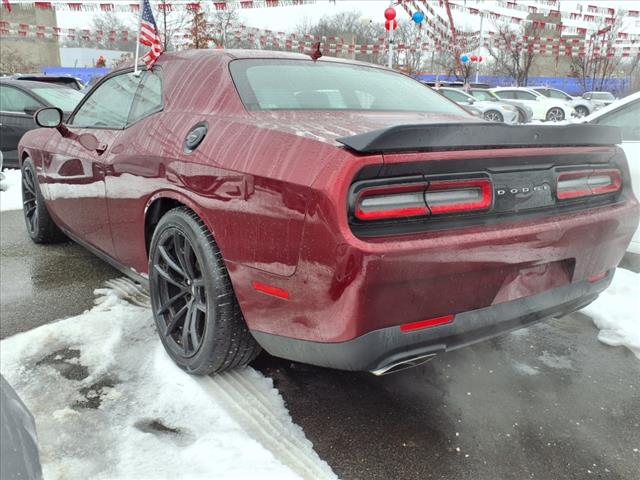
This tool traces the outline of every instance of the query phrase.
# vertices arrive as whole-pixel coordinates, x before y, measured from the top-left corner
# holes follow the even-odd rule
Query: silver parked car
[[[541,87],[533,87],[531,88],[549,98],[553,98],[566,101],[573,106],[576,112],[576,116],[580,118],[593,113],[596,109],[595,105],[589,100],[579,97],[573,97],[561,90],[555,88]]]
[[[582,98],[591,102],[595,107],[597,109],[607,106],[615,101],[616,97],[612,93],[604,91],[592,91],[583,93]]]
[[[518,112],[518,119],[517,123],[527,123],[531,121],[533,117],[533,110],[527,105],[522,102],[518,102],[517,100],[505,99],[501,99],[487,88],[473,87],[466,91],[478,101],[497,102],[514,106]]]
[[[437,90],[440,94],[464,107],[471,105],[482,112],[482,117],[489,121],[513,124],[518,123],[518,110],[513,106],[501,102],[481,101],[459,89],[454,88],[442,87]]]

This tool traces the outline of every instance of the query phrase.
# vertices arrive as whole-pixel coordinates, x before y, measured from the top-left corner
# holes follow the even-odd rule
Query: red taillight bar
[[[400,325],[400,330],[404,332],[411,331],[419,329],[431,327],[448,323],[452,322],[455,316],[451,314],[439,317],[407,323]]]
[[[596,169],[594,170],[585,170],[561,172],[557,178],[557,198],[561,200],[608,193],[614,192],[620,190],[621,186],[621,175],[619,170],[615,169]]]
[[[418,183],[377,186],[363,189],[357,196],[355,208],[355,216],[361,220],[370,220],[428,215],[429,211],[424,201],[424,190],[427,183],[417,182]]]
[[[489,209],[493,201],[492,182],[487,178],[475,178],[471,179],[429,180],[421,182],[376,186],[365,188],[359,192],[356,198],[354,216],[360,220],[371,220],[434,215],[484,210]]]
[[[468,211],[485,210],[491,207],[493,198],[492,182],[488,179],[465,179],[463,180],[438,180],[430,182],[425,197],[432,214],[438,214],[455,213]]]

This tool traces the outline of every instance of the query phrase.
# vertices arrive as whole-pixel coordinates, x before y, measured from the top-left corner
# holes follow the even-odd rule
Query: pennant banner
[[[3,6],[10,12],[13,8],[22,9],[53,9],[62,11],[121,12],[139,12],[139,3],[129,0],[105,2],[98,0],[86,0],[81,2],[60,0],[46,1],[20,0],[3,0]],[[214,0],[195,2],[191,0],[176,0],[168,2],[152,2],[153,5],[165,10],[182,9],[192,10],[208,5],[217,10],[225,10],[229,8],[251,9],[256,8],[270,8],[288,6],[314,4],[317,0]]]

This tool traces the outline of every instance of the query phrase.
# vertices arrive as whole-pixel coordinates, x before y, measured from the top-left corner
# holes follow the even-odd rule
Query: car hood
[[[251,123],[261,128],[280,131],[304,137],[323,142],[339,145],[334,139],[341,137],[350,136],[396,125],[419,124],[450,123],[484,121],[475,117],[462,112],[458,115],[410,112],[373,112],[351,111],[263,111],[251,113]]]

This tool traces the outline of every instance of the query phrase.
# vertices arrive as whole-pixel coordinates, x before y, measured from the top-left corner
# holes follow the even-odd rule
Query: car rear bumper
[[[407,332],[401,330],[400,326],[392,326],[372,331],[348,341],[331,343],[308,341],[256,331],[252,332],[259,344],[272,355],[319,366],[347,370],[370,371],[377,374],[385,373],[416,359],[421,359],[491,338],[551,317],[563,316],[585,306],[594,300],[611,282],[614,270],[612,268],[603,279],[592,282],[585,280],[549,290],[539,294],[459,314],[449,323]]]

